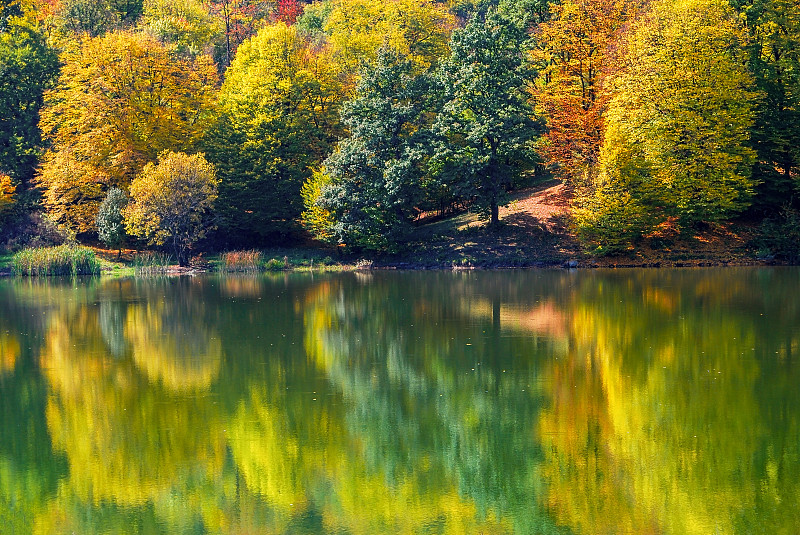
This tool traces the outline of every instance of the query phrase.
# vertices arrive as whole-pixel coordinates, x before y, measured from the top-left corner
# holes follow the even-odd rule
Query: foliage
[[[610,102],[604,143],[600,155],[600,177],[584,196],[589,199],[587,217],[577,220],[583,234],[616,240],[614,226],[606,228],[590,213],[593,205],[624,205],[637,213],[623,216],[627,236],[644,235],[649,229],[645,222],[660,223],[672,217],[683,231],[698,222],[720,220],[740,211],[748,205],[754,185],[749,176],[755,153],[748,147],[750,127],[753,121],[751,79],[745,68],[731,52],[740,37],[735,14],[723,0],[692,0],[677,4],[665,1],[654,3],[650,14],[639,22],[627,50],[628,69],[616,79],[614,96]]]
[[[383,49],[379,54],[376,64],[362,75],[355,98],[343,106],[342,119],[350,134],[324,162],[324,171],[330,178],[319,189],[319,195],[314,201],[307,219],[333,219],[333,225],[326,229],[330,234],[330,241],[354,247],[378,250],[395,250],[411,237],[416,208],[423,194],[421,183],[428,154],[429,134],[425,122],[429,107],[427,95],[431,92],[431,77],[413,74],[414,68],[412,61],[390,49]]]
[[[107,193],[103,201],[100,205],[96,219],[97,229],[99,239],[112,249],[120,249],[125,240],[125,231],[122,213],[128,202],[127,196],[120,188],[111,188]]]
[[[324,242],[330,242],[333,238],[331,230],[335,222],[331,213],[328,209],[322,207],[318,201],[323,190],[331,181],[331,177],[325,173],[322,169],[317,169],[312,172],[312,176],[301,186],[301,196],[303,200],[304,209],[301,215],[302,223],[305,229],[312,233],[315,238]]]
[[[12,269],[17,275],[34,276],[92,275],[100,273],[100,264],[92,250],[88,248],[69,244],[46,248],[35,248],[25,249],[16,253],[12,260]]]
[[[33,177],[38,158],[41,142],[41,136],[38,126],[40,109],[43,103],[43,92],[53,85],[58,69],[58,56],[47,44],[44,37],[32,21],[24,18],[15,17],[8,20],[5,27],[0,33],[0,174],[7,174],[27,187]]]
[[[231,251],[223,253],[220,257],[220,263],[219,270],[225,272],[252,272],[261,270],[263,262],[263,254],[257,250],[249,250],[245,251]]]
[[[255,35],[267,22],[275,4],[274,0],[208,0],[204,3],[208,8],[210,13],[219,20],[224,33],[224,42],[220,60],[221,65],[227,68],[233,60],[240,45]]]
[[[607,79],[619,71],[619,58],[614,58],[615,46],[619,42],[621,30],[634,18],[642,0],[601,0],[589,2],[577,0],[567,0],[550,5],[551,19],[537,28],[535,36],[538,45],[533,49],[534,60],[541,66],[535,93],[536,103],[547,120],[547,128],[542,140],[541,149],[547,163],[557,169],[557,173],[569,182],[578,183],[586,176],[593,176],[596,172],[603,129],[603,119],[610,95]]]
[[[83,40],[79,47],[65,51],[63,67],[58,86],[47,94],[40,125],[51,148],[46,152],[38,179],[44,191],[44,200],[49,212],[58,223],[81,233],[94,231],[94,220],[105,189],[114,186],[125,188],[146,164],[155,160],[162,150],[193,151],[206,124],[205,117],[209,113],[216,79],[216,72],[210,60],[204,56],[193,60],[176,57],[160,43],[144,34],[116,32],[96,38]]]
[[[484,13],[476,13],[463,28],[454,32],[451,42],[451,54],[440,66],[438,77],[444,103],[433,127],[439,136],[432,165],[439,178],[460,198],[474,199],[475,206],[482,215],[489,216],[492,225],[499,222],[499,206],[505,198],[506,192],[535,161],[533,143],[538,131],[528,99],[528,84],[532,74],[527,56],[528,40],[524,30],[492,8]]]
[[[744,44],[749,70],[753,73],[756,87],[761,91],[761,98],[755,100],[756,119],[752,129],[752,139],[751,144],[758,153],[752,175],[758,184],[754,205],[765,212],[778,211],[786,202],[786,193],[800,184],[800,52],[800,4],[792,0],[736,0],[731,2],[745,18],[748,37]]]
[[[296,28],[277,23],[263,28],[256,37],[242,45],[226,76],[220,95],[220,114],[206,137],[206,153],[218,171],[221,182],[218,206],[221,234],[232,243],[263,244],[281,237],[293,228],[302,210],[301,185],[311,176],[311,168],[318,165],[327,154],[339,130],[337,108],[343,90],[325,49],[317,50],[308,37],[300,34]]]
[[[221,24],[208,11],[204,4],[198,0],[144,0],[144,15],[143,19],[149,31],[161,41],[175,47],[176,51],[181,54],[198,55],[209,51],[214,40],[221,30]]]
[[[114,8],[110,0],[62,0],[56,9],[52,21],[56,28],[68,35],[96,37],[115,29],[121,24],[120,14]]]
[[[447,52],[447,41],[454,22],[453,17],[449,15],[443,5],[429,0],[388,0],[384,2],[376,2],[369,0],[326,0],[319,4],[313,4],[306,10],[310,16],[316,18],[332,47],[336,65],[340,72],[348,79],[350,88],[354,89],[358,76],[366,65],[374,62],[381,48],[390,48],[411,59],[420,71],[436,64]],[[300,24],[309,24],[301,19]]]
[[[755,241],[761,251],[794,262],[800,261],[800,211],[787,207],[780,213],[764,220],[759,228]]]
[[[14,195],[16,191],[16,187],[9,176],[7,175],[0,174],[0,216],[14,204]]]
[[[218,180],[213,166],[207,162],[202,154],[190,156],[183,153],[164,152],[160,155],[158,164],[149,163],[134,180],[130,188],[130,202],[124,210],[125,226],[128,233],[148,240],[153,245],[167,245],[182,267],[188,263],[188,252],[192,245],[205,236],[210,226],[209,217],[217,196]]]

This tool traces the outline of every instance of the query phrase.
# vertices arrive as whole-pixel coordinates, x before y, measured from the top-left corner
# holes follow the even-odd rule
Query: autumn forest
[[[599,255],[620,253],[669,229],[689,236],[702,226],[744,217],[764,222],[780,237],[800,221],[800,3],[789,0],[321,0],[2,0],[0,7],[0,250],[65,242],[138,243],[174,252],[182,264],[194,250],[259,247],[311,238],[370,253],[398,252],[412,242],[423,215],[473,210],[492,226],[500,224],[499,210],[514,190],[546,179],[563,181],[572,191],[570,227],[588,252]]]

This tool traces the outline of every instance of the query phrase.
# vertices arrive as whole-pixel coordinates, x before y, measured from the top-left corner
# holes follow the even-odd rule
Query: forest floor
[[[691,237],[661,236],[657,248],[652,245],[655,240],[645,240],[629,253],[614,256],[596,257],[585,254],[570,227],[570,208],[572,193],[562,182],[552,180],[515,193],[510,203],[500,209],[500,227],[492,230],[474,214],[466,213],[419,227],[419,240],[406,253],[375,262],[386,267],[433,268],[449,267],[457,269],[474,267],[487,268],[550,266],[607,267],[742,265],[771,263],[771,260],[757,258],[757,252],[751,244],[755,229],[754,223],[740,222],[708,225]]]

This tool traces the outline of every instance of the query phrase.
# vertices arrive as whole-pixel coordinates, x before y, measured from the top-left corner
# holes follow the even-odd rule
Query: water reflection
[[[0,522],[14,533],[622,533],[794,533],[800,522],[800,393],[795,358],[800,348],[800,269],[735,269],[567,273],[558,271],[374,274],[69,281],[0,281]]]

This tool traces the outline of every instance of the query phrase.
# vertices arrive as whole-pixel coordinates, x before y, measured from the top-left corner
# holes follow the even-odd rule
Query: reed
[[[256,250],[247,250],[245,251],[231,251],[222,254],[220,258],[219,270],[225,272],[256,272],[264,269],[263,256],[261,252]]]
[[[12,259],[12,269],[17,275],[28,276],[62,276],[95,275],[100,273],[101,265],[94,252],[88,248],[69,244],[59,245],[61,246],[24,249],[16,253]]]
[[[135,254],[132,260],[132,264],[135,269],[136,274],[144,275],[165,273],[168,270],[169,266],[173,264],[171,255],[161,252],[147,251]]]

